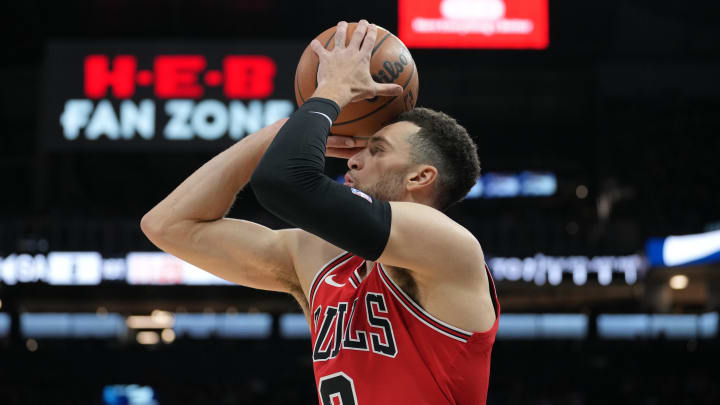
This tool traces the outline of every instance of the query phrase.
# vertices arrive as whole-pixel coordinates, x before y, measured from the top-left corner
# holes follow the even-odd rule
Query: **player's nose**
[[[358,170],[359,170],[363,167],[362,160],[362,155],[363,151],[361,150],[356,153],[348,159],[348,163],[347,164],[349,169]]]

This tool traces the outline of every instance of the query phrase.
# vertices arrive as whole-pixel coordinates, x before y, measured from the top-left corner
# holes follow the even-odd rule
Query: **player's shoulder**
[[[409,215],[421,219],[429,221],[441,221],[446,224],[456,226],[464,229],[464,227],[450,217],[444,212],[432,206],[416,202],[404,201],[389,201],[393,214],[401,213],[404,215]]]
[[[384,264],[408,269],[417,275],[432,279],[439,277],[443,279],[454,278],[462,280],[471,275],[484,275],[485,259],[480,243],[470,231],[443,212],[427,205],[410,202],[391,202],[392,218],[390,237],[386,248],[379,260]]]
[[[453,234],[453,243],[460,243],[472,250],[482,251],[479,242],[472,232],[449,216],[444,212],[434,207],[424,204],[414,202],[398,201],[391,201],[391,206],[393,218],[412,218],[411,227],[416,228],[437,231],[442,231],[443,235]]]
[[[310,285],[317,272],[321,270],[323,266],[335,258],[347,252],[339,247],[335,246],[319,237],[313,234],[298,228],[282,230],[288,249],[293,261],[296,273],[301,283],[304,292],[308,294]]]

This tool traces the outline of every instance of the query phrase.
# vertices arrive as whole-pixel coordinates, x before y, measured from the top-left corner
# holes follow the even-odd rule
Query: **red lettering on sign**
[[[216,70],[211,70],[205,73],[204,79],[205,83],[209,86],[217,86],[221,84],[222,80],[222,73]]]
[[[135,73],[137,66],[137,60],[135,56],[127,55],[119,55],[114,57],[112,62],[113,68],[110,70],[110,64],[109,57],[104,55],[89,55],[85,58],[84,65],[85,72],[84,81],[84,85],[85,93],[88,98],[97,99],[105,97],[109,87],[111,87],[113,96],[117,98],[129,98],[135,93]]]
[[[147,70],[141,70],[137,73],[136,80],[138,85],[143,86],[147,86],[151,84],[153,79],[153,75],[151,71]]]
[[[155,94],[160,98],[200,98],[204,92],[204,88],[198,84],[198,75],[206,68],[206,62],[204,57],[200,55],[162,55],[155,58]]]
[[[249,99],[268,98],[274,91],[274,79],[277,72],[277,66],[274,60],[264,55],[230,55],[223,58],[223,70],[205,70],[207,66],[206,58],[202,55],[159,55],[154,58],[153,70],[138,70],[137,57],[132,55],[118,55],[111,58],[105,55],[90,55],[85,58],[84,71],[84,79],[85,93],[88,98],[97,99],[106,97],[110,88],[114,98],[127,99],[135,96],[136,86],[147,86],[154,85],[154,93],[159,98],[201,98],[205,91],[203,84],[214,87],[222,85],[225,96],[232,99]]]
[[[234,55],[223,58],[224,84],[224,89],[225,95],[229,98],[265,98],[270,96],[274,90],[274,78],[277,71],[277,67],[274,61],[270,57],[258,55],[249,56]]]

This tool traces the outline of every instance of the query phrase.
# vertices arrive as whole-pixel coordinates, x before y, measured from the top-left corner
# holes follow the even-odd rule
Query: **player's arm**
[[[273,230],[252,222],[228,218],[223,218],[206,222],[182,221],[163,229],[155,229],[143,222],[143,231],[152,242],[160,249],[202,269],[231,282],[241,285],[259,289],[292,293],[298,292],[299,284],[289,247],[293,241],[297,229],[281,230]]]
[[[141,227],[146,236],[159,248],[222,278],[238,284],[261,289],[297,293],[298,279],[293,263],[299,236],[303,231],[296,229],[275,231],[255,223],[225,217],[235,199],[237,192],[245,186],[257,164],[285,120],[281,120],[245,138],[218,155],[197,170],[142,218]],[[347,139],[337,137],[330,140],[339,152]]]
[[[394,202],[389,202],[392,212],[392,218],[388,240],[378,260],[384,264],[409,269],[417,273],[425,273],[436,275],[443,271],[450,271],[461,278],[472,273],[476,274],[478,263],[484,263],[484,256],[479,243],[472,233],[448,217],[443,213],[427,205],[409,202]]]
[[[280,218],[318,236],[331,243],[370,260],[380,260],[384,263],[420,271],[441,268],[465,258],[476,266],[478,255],[483,255],[477,242],[471,234],[436,210],[416,204],[379,201],[333,181],[323,174],[324,164],[323,148],[332,122],[336,119],[342,107],[352,100],[365,98],[380,94],[396,94],[402,90],[399,85],[374,83],[369,74],[369,56],[376,38],[376,28],[360,22],[349,45],[345,49],[345,32],[347,25],[341,22],[337,27],[335,48],[331,53],[314,41],[311,45],[320,56],[319,85],[314,94],[288,121],[275,138],[252,177],[253,188],[261,204]]]
[[[282,219],[331,243],[367,259],[374,260],[380,255],[389,235],[390,207],[387,202],[375,201],[364,195],[353,194],[351,189],[335,182],[324,175],[326,141],[332,122],[339,116],[340,108],[354,99],[371,98],[377,95],[397,95],[402,93],[402,87],[395,84],[380,84],[374,82],[369,73],[369,62],[371,51],[376,39],[377,27],[369,27],[366,21],[360,23],[348,48],[344,47],[347,23],[340,23],[336,32],[336,43],[333,52],[335,62],[343,65],[338,69],[327,69],[325,49],[315,40],[310,45],[319,55],[321,60],[318,73],[319,85],[312,98],[308,99],[290,118],[277,135],[263,157],[252,177],[251,183],[258,200],[266,209]],[[368,36],[362,42],[367,30]]]
[[[177,257],[229,281],[256,288],[289,292],[294,284],[292,263],[285,247],[289,233],[274,231],[254,223],[224,217],[234,202],[237,193],[247,182],[258,161],[284,121],[279,121],[245,138],[204,164],[144,216],[141,221],[141,229],[157,247]]]

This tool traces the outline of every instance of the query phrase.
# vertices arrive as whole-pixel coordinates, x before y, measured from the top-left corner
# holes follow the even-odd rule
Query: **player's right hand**
[[[403,87],[394,83],[376,83],[370,73],[370,63],[377,36],[377,26],[369,24],[366,20],[361,20],[356,27],[349,42],[346,46],[346,37],[348,24],[344,21],[338,23],[335,33],[335,45],[332,50],[328,50],[316,39],[311,42],[310,47],[318,55],[319,61],[317,77],[318,86],[312,97],[321,97],[330,99],[336,102],[341,109],[350,102],[373,98],[377,96],[400,96],[403,92]]]
[[[327,140],[326,153],[326,157],[332,157],[348,159],[363,149],[364,149],[367,144],[367,138],[363,137],[358,137],[334,135],[330,135]]]

